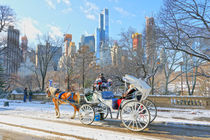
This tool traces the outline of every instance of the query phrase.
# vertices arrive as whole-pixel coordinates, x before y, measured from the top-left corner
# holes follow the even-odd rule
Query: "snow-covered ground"
[[[82,126],[77,116],[75,119],[70,119],[71,115],[73,115],[73,108],[68,105],[61,105],[60,108],[61,117],[58,120],[55,116],[54,106],[52,102],[45,103],[40,101],[25,102],[18,100],[12,100],[0,99],[0,129],[1,129],[28,134],[50,139],[52,138],[71,139],[83,139],[87,138],[96,139],[132,139],[156,139],[156,138],[148,136],[137,135],[108,130],[101,128],[96,127],[104,124],[97,122],[93,123],[94,127]],[[189,109],[167,108],[158,108],[158,115],[153,124],[161,124],[161,123],[173,125],[183,124],[187,127],[191,125],[195,125],[210,126],[210,110],[194,109]],[[5,101],[9,101],[9,107],[3,107]],[[121,127],[115,126],[109,126],[120,130],[125,128]],[[118,120],[112,120],[114,124]]]

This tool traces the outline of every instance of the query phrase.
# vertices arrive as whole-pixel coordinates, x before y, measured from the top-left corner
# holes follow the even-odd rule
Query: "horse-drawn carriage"
[[[135,131],[142,131],[155,119],[157,114],[157,110],[153,102],[147,99],[148,96],[151,90],[151,87],[143,80],[137,78],[130,75],[125,75],[123,79],[125,83],[123,92],[125,92],[127,87],[128,83],[133,85],[133,89],[134,87],[136,91],[129,95],[124,98],[117,98],[112,91],[106,91],[111,89],[109,88],[104,88],[107,90],[95,90],[84,95],[84,100],[81,102],[80,95],[77,91],[76,93],[70,92],[60,92],[62,93],[57,92],[56,88],[51,87],[47,88],[46,92],[48,97],[53,97],[53,101],[55,105],[56,117],[60,117],[59,104],[71,104],[74,108],[74,114],[71,119],[75,118],[76,112],[77,110],[79,113],[79,119],[82,123],[87,125],[92,123],[95,120],[106,119],[108,115],[112,118],[112,113],[117,113],[116,119],[120,118],[125,127],[130,130]],[[119,89],[116,93],[119,94]],[[109,86],[112,84],[108,84]]]
[[[117,115],[116,119],[120,118],[125,127],[133,131],[141,131],[147,127],[156,117],[157,113],[157,110],[153,102],[147,99],[148,96],[151,90],[151,87],[144,81],[130,75],[124,75],[126,76],[122,78],[125,82],[125,90],[127,86],[127,83],[134,85],[135,90],[132,94],[128,96],[123,99],[119,99],[115,98],[115,96],[112,91],[95,91],[91,93],[86,94],[84,97],[85,102],[79,109],[79,118],[82,123],[88,125],[86,124],[90,124],[99,116],[101,120],[102,119],[106,119],[109,113],[111,118],[112,118],[112,113],[116,111]],[[120,100],[120,104],[116,107],[116,103],[113,103],[119,100]]]

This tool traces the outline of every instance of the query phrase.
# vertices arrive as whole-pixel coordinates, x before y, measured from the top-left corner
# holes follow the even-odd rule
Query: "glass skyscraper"
[[[95,43],[95,50],[97,61],[97,63],[101,63],[111,58],[105,58],[108,56],[107,52],[110,52],[108,45],[109,35],[109,14],[108,9],[105,8],[100,14],[99,17],[99,26],[96,30]]]

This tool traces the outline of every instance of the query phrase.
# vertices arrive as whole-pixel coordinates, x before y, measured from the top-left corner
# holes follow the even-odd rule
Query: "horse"
[[[52,97],[52,100],[55,106],[56,117],[59,118],[60,116],[59,105],[62,104],[67,104],[69,103],[72,107],[73,105],[74,111],[74,113],[72,117],[70,118],[73,119],[74,119],[76,114],[79,110],[79,108],[73,103],[78,103],[79,105],[80,101],[80,96],[79,92],[74,93],[72,92],[65,92],[59,93],[58,89],[53,87],[47,87],[46,90],[47,95],[46,96],[47,98]]]

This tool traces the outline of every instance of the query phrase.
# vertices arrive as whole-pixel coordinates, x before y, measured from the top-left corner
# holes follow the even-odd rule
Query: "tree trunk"
[[[151,91],[152,95],[154,95],[154,76],[152,76],[151,87],[152,88]]]
[[[41,91],[44,91],[45,83],[45,76],[42,76],[42,86]]]
[[[196,80],[197,76],[198,66],[196,66],[195,69],[194,80],[193,81],[192,92],[191,90],[192,96],[194,94],[194,90],[196,85]]]
[[[167,76],[166,78],[165,89],[165,93],[167,96],[168,92],[168,85],[169,81],[168,83],[169,78]]]
[[[71,76],[67,75],[67,91],[70,91],[70,77]]]

